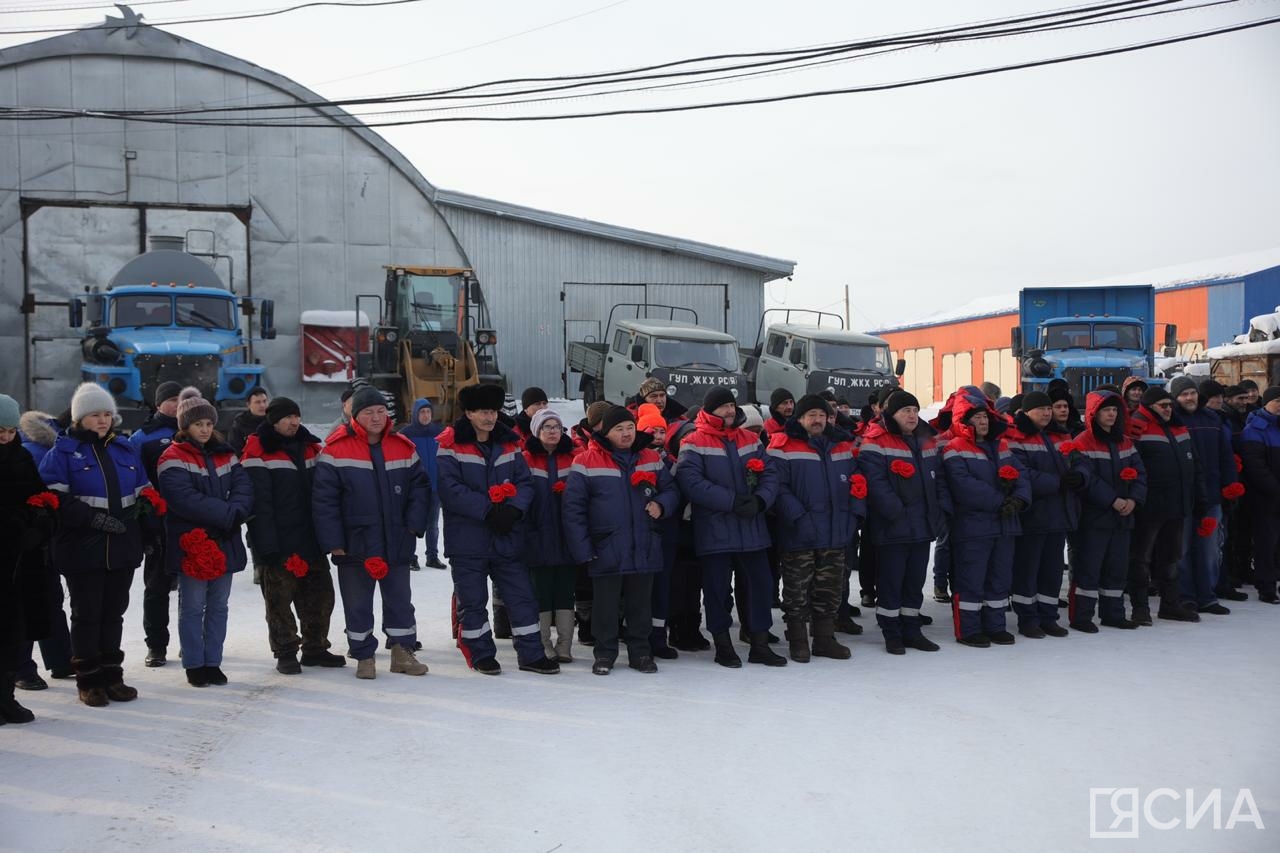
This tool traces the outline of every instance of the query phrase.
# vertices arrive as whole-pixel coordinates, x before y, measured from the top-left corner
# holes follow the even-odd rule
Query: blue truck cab
[[[275,338],[272,301],[236,295],[225,287],[217,273],[203,260],[182,250],[162,249],[143,253],[122,266],[104,290],[87,288],[86,298],[71,300],[70,324],[81,328],[87,306],[89,326],[82,340],[81,380],[98,383],[114,396],[126,427],[134,427],[148,416],[158,385],[169,380],[196,387],[220,409],[219,425],[224,425],[246,406],[249,391],[262,382],[264,368],[253,359],[251,330],[241,328],[241,317],[250,328],[255,314],[259,316],[259,341]]]
[[[1141,376],[1150,384],[1162,384],[1164,380],[1155,376],[1155,294],[1152,286],[1106,286],[1096,287],[1026,288],[1020,294],[1019,325],[1011,330],[1012,353],[1021,363],[1021,391],[1046,390],[1052,379],[1065,379],[1074,398],[1081,405],[1089,392],[1104,384],[1121,385],[1128,376]],[[1169,324],[1165,328],[1164,353],[1176,352],[1176,326]]]

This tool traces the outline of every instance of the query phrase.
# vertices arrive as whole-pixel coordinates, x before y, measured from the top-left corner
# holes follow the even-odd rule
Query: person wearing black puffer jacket
[[[1280,387],[1270,386],[1261,396],[1262,407],[1251,413],[1241,437],[1241,452],[1245,480],[1253,495],[1252,503],[1254,540],[1255,583],[1260,601],[1270,604],[1280,603],[1276,587],[1280,569]]]
[[[1149,587],[1153,582],[1162,597],[1158,614],[1161,619],[1188,622],[1200,621],[1196,609],[1182,606],[1177,567],[1183,555],[1183,525],[1202,522],[1208,511],[1202,468],[1189,433],[1176,412],[1173,398],[1163,386],[1146,390],[1129,426],[1129,433],[1143,461],[1148,480],[1147,498],[1137,510],[1130,550],[1130,564],[1126,589],[1132,606],[1132,621],[1140,625],[1150,624]]]

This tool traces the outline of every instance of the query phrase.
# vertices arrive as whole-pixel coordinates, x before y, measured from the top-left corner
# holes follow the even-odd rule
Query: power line
[[[429,1],[427,0],[369,0],[369,2],[355,2],[351,0],[315,0],[284,8],[228,15],[158,21],[151,26],[169,26],[201,23],[235,21],[270,17],[310,8],[330,7],[366,8],[403,5]],[[0,30],[0,35],[26,35],[91,31],[97,29],[114,29],[122,25],[109,20],[104,23],[86,27],[62,28],[33,28],[10,30]]]
[[[114,5],[110,3],[94,2],[75,5],[46,6],[16,7],[0,7],[0,15],[12,14],[51,13],[69,11],[80,11],[88,9],[105,9]],[[132,7],[168,5],[193,2],[193,0],[139,0],[128,5]]]

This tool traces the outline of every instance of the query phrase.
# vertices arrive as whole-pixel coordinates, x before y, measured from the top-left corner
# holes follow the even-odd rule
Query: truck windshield
[[[859,370],[889,372],[889,353],[887,347],[870,345],[849,344],[814,341],[814,367],[830,370]]]
[[[717,368],[729,371],[735,371],[739,368],[736,349],[732,343],[724,342],[703,341],[657,338],[654,347],[654,360],[656,365],[666,367]]]
[[[401,316],[406,318],[409,330],[432,331],[458,331],[457,310],[457,296],[459,284],[457,277],[408,275],[406,287],[401,290],[402,307]]]
[[[233,300],[211,296],[180,296],[175,299],[177,311],[177,325],[182,326],[215,329],[236,329]]]
[[[1059,324],[1046,327],[1043,331],[1040,348],[1047,351],[1066,349],[1096,349],[1109,348],[1142,350],[1141,330],[1136,324],[1100,323],[1091,326],[1087,322],[1079,324]]]
[[[121,295],[112,299],[110,323],[114,327],[170,326],[172,322],[172,302],[170,296],[158,294]]]

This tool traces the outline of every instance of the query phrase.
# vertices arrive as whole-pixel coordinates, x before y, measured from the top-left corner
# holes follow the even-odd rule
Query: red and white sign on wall
[[[302,342],[301,353],[301,373],[304,381],[345,383],[354,378],[355,358],[358,351],[367,349],[370,321],[366,313],[350,310],[308,310],[301,313],[300,321]]]

